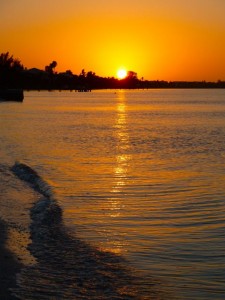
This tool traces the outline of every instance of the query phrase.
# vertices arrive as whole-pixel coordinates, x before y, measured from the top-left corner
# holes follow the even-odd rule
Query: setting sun
[[[124,79],[127,75],[127,71],[124,69],[119,69],[117,73],[117,77],[120,79]]]

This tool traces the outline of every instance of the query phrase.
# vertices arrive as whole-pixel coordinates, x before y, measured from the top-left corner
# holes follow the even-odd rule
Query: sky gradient
[[[225,80],[225,0],[217,0],[115,0],[111,1],[99,0],[10,0],[0,0],[0,53],[9,51],[15,57],[20,59],[24,66],[29,68],[36,67],[42,69],[55,59],[58,63],[57,72],[69,70],[78,75],[83,68],[87,71],[93,71],[100,76],[116,76],[118,68],[123,68],[137,72],[139,78],[143,77],[149,80],[203,80],[210,81]]]

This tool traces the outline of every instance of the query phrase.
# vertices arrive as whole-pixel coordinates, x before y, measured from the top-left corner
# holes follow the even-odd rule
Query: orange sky
[[[8,51],[21,61],[27,68],[36,67],[43,69],[54,59],[58,62],[57,71],[72,70],[74,74],[79,74],[83,68],[87,71],[93,71],[100,76],[116,76],[117,70],[122,67],[137,72],[139,78],[143,77],[149,80],[221,80],[225,80],[225,0],[219,0],[115,0],[111,1],[99,0],[0,0],[0,53]]]

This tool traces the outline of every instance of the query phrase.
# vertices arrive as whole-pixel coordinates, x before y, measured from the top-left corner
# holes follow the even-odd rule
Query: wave
[[[75,236],[71,236],[67,231],[63,223],[63,215],[62,210],[53,196],[52,190],[45,180],[38,175],[37,172],[25,164],[16,162],[11,170],[21,179],[27,182],[32,188],[40,193],[41,197],[33,206],[30,213],[32,221],[30,227],[31,243],[29,246],[29,250],[36,259],[37,263],[31,266],[26,266],[18,276],[17,287],[13,290],[13,294],[19,299],[87,299],[150,299],[161,299],[158,292],[155,291],[153,283],[148,283],[148,287],[144,285],[139,277],[135,275],[135,271],[129,265],[122,257],[111,253],[98,250]]]
[[[49,186],[47,182],[42,179],[38,174],[37,172],[27,165],[23,163],[17,162],[12,166],[12,168],[11,169],[15,175],[19,177],[21,179],[29,183],[33,188],[33,189],[37,191],[44,196],[48,198],[52,197],[53,195],[51,187]]]
[[[30,214],[32,222],[30,226],[30,230],[32,241],[30,248],[32,251],[30,252],[37,252],[35,248],[40,248],[40,246],[43,241],[47,242],[47,240],[53,236],[53,233],[56,233],[62,225],[62,209],[55,200],[53,194],[52,189],[46,181],[34,170],[29,166],[23,163],[16,162],[11,169],[15,175],[21,179],[29,184],[33,189],[39,193],[42,197],[36,201],[31,209]],[[57,226],[58,230],[55,230]]]

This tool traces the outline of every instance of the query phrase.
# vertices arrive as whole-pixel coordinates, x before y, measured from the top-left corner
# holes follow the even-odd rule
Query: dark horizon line
[[[160,88],[225,88],[225,81],[219,80],[217,82],[201,80],[203,81],[184,81],[180,80],[176,81],[156,80],[146,80],[142,77],[139,79],[136,72],[132,71],[127,71],[127,76],[123,79],[112,77],[103,77],[96,75],[96,73],[92,71],[86,72],[84,68],[79,75],[74,74],[70,69],[63,72],[56,73],[55,69],[58,63],[54,60],[42,70],[37,68],[28,69],[22,65],[22,63],[7,52],[0,54],[0,89],[10,88],[9,89],[40,90],[79,90],[110,89],[137,89]]]
[[[121,79],[115,76],[104,76],[98,75],[94,72],[92,71],[88,71],[86,72],[84,67],[80,73],[81,74],[72,73],[74,72],[70,70],[62,71],[53,71],[53,73],[51,74],[57,75],[61,75],[70,73],[71,75],[76,76],[85,76],[90,73],[99,78],[110,79],[114,79],[119,81],[123,81],[130,77],[129,73],[133,74],[130,76],[132,77],[133,76],[137,78],[139,81],[150,82],[164,82],[173,83],[178,82],[195,83],[199,83],[203,82],[208,83],[212,83],[225,82],[225,79],[211,80],[203,79],[199,80],[195,79],[188,80],[182,79],[184,80],[176,80],[156,79],[146,79],[143,77],[138,77],[136,72],[132,71],[127,71],[127,76]],[[46,71],[46,69],[42,69],[34,67],[30,68],[24,67],[24,71],[27,72],[31,72],[36,70],[37,72],[39,71],[45,73]]]

